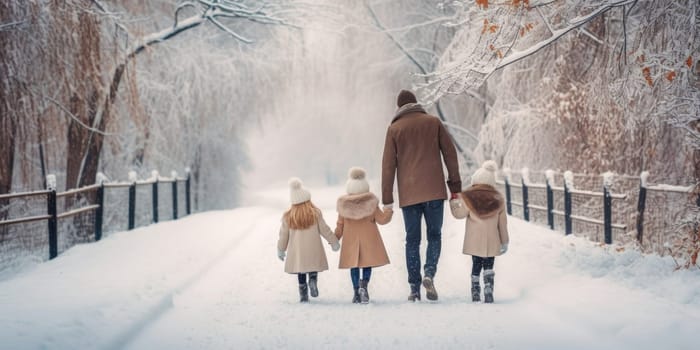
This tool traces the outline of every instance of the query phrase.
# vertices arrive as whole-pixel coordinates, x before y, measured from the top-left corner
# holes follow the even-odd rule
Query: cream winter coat
[[[331,244],[338,243],[338,240],[324,220],[320,210],[317,210],[318,218],[317,223],[305,229],[298,230],[290,229],[287,220],[283,217],[279,234],[279,238],[277,248],[281,251],[287,251],[287,255],[285,265],[285,272],[290,273],[303,273],[324,271],[328,269],[328,264],[324,248],[320,237],[322,236]]]
[[[463,254],[484,257],[491,257],[500,255],[501,244],[507,244],[509,239],[504,201],[502,196],[494,187],[487,185],[474,185],[460,194],[460,199],[451,201],[451,209],[453,214],[457,219],[466,218],[465,236],[463,246]]]
[[[389,264],[389,259],[382,239],[379,232],[377,224],[385,224],[390,222],[393,214],[392,210],[383,211],[378,207],[379,199],[373,194],[368,192],[360,194],[344,195],[337,200],[338,220],[335,232],[337,238],[342,238],[342,245],[340,255],[339,268],[370,267],[375,267]]]

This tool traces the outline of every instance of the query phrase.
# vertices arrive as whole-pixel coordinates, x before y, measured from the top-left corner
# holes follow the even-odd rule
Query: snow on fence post
[[[153,221],[154,223],[158,223],[158,179],[159,175],[157,170],[153,170],[152,173],[153,184],[152,185],[152,213]]]
[[[178,217],[178,199],[177,186],[178,182],[177,177],[177,172],[173,170],[171,173],[171,176],[173,180],[172,185],[172,196],[173,220],[176,220]]]
[[[548,169],[545,171],[546,181],[546,187],[547,209],[547,215],[548,225],[550,229],[554,230],[554,225],[553,202],[553,193],[552,186],[554,183],[554,174],[553,170]]]
[[[129,171],[128,176],[129,182],[131,183],[129,186],[128,212],[128,230],[133,230],[135,227],[135,214],[136,194],[136,190],[137,174],[133,171]]]
[[[49,190],[47,201],[47,210],[50,217],[48,220],[49,248],[49,259],[53,259],[58,255],[57,240],[57,212],[56,189],[56,177],[52,174],[46,175],[47,190]]]
[[[511,195],[510,184],[510,169],[508,168],[503,168],[506,197],[506,203],[507,213],[508,215],[512,215]]]
[[[568,235],[572,233],[572,221],[571,217],[572,211],[571,204],[571,190],[574,189],[573,177],[573,173],[570,171],[566,171],[564,174],[564,202],[565,216],[564,214],[565,222],[565,235]]]
[[[191,206],[190,202],[191,196],[190,197],[191,191],[190,193],[191,183],[191,172],[189,167],[185,168],[186,175],[186,214],[189,215],[191,214]]]
[[[611,200],[610,189],[612,186],[613,177],[613,173],[607,172],[602,175],[603,177],[603,189],[604,195],[603,199],[604,203],[604,238],[606,244],[612,244],[612,230],[611,207]]]
[[[637,232],[636,238],[639,244],[642,244],[643,240],[643,231],[644,215],[646,198],[647,188],[647,180],[650,173],[644,170],[640,175],[640,185],[638,201],[636,226]]]
[[[523,217],[525,221],[529,221],[529,199],[528,194],[529,174],[529,169],[525,167],[521,171],[522,196],[523,206]]]
[[[104,208],[104,189],[105,175],[100,172],[97,173],[96,182],[100,185],[97,189],[96,194],[96,203],[98,206],[95,212],[95,223],[94,221],[95,229],[94,227],[95,235],[95,241],[101,240],[102,236],[102,232]]]

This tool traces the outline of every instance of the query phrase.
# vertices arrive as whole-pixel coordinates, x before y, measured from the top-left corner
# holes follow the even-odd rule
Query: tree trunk
[[[81,123],[95,129],[102,130],[106,124],[107,113],[100,114],[98,107],[102,92],[100,41],[100,26],[97,15],[82,11],[78,16],[80,20],[78,55],[75,64],[77,68],[74,73],[77,84],[70,101],[70,111],[80,122],[71,119],[68,129],[68,146],[66,170],[66,190],[94,183],[99,162],[99,157],[102,146],[102,135],[87,129]],[[89,6],[89,0],[84,5]]]
[[[13,169],[14,164],[15,146],[16,122],[14,115],[12,112],[13,90],[10,86],[9,78],[0,79],[0,194],[9,193],[12,187]],[[6,53],[10,52],[11,46],[9,35],[4,33],[0,32],[0,77],[9,77],[11,73],[12,69],[9,55]],[[0,3],[0,22],[4,23],[9,21],[11,12],[8,4],[4,4]],[[8,219],[8,200],[0,200],[0,220]],[[7,226],[0,226],[0,242],[4,241],[7,234]]]

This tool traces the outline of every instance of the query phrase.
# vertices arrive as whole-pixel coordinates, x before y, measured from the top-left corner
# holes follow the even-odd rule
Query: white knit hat
[[[346,189],[348,194],[359,194],[369,192],[369,185],[366,179],[366,174],[365,170],[359,167],[351,167],[349,173],[349,178],[346,184]]]
[[[289,179],[290,195],[290,200],[293,205],[302,203],[310,200],[311,196],[309,191],[304,188],[300,179],[295,177]]]
[[[482,164],[481,168],[477,169],[472,176],[471,181],[472,185],[480,184],[484,184],[494,186],[496,185],[495,173],[498,167],[495,161],[491,160],[487,160]]]

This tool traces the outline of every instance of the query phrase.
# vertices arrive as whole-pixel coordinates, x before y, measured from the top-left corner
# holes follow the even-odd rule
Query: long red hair
[[[318,219],[318,208],[310,201],[292,205],[290,209],[284,214],[284,218],[291,229],[305,229],[315,224]]]

